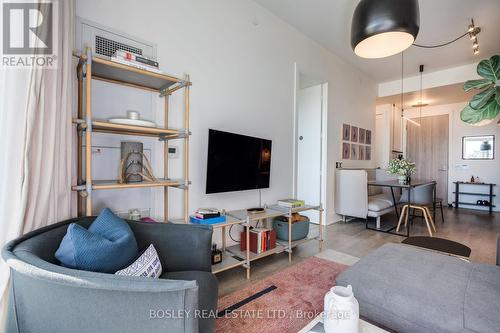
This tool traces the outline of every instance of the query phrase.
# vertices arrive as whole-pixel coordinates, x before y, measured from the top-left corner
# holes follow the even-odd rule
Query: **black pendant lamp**
[[[419,31],[419,9],[418,0],[361,0],[354,11],[351,27],[351,45],[355,53],[362,58],[381,58],[393,55],[401,52],[411,46],[415,40]]]

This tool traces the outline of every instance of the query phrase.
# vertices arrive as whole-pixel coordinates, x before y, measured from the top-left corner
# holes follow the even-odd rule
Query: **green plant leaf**
[[[491,120],[495,119],[500,112],[500,106],[495,100],[491,100],[487,105],[480,109],[476,110],[470,107],[470,105],[466,106],[461,112],[460,116],[462,121],[473,125],[481,122],[485,120]]]
[[[496,89],[496,94],[495,99],[498,105],[500,105],[500,87],[497,86]]]
[[[485,79],[482,79],[478,80],[469,80],[466,82],[465,83],[463,88],[466,93],[472,89],[482,89],[489,86],[493,84],[491,80]]]
[[[486,79],[490,80],[494,82],[500,80],[500,57],[499,55],[495,55],[488,59],[483,60],[478,64],[477,69],[477,73],[482,77]]]
[[[491,87],[487,89],[482,91],[474,96],[471,100],[469,104],[471,108],[477,110],[483,107],[487,104],[489,103],[496,91],[495,87]]]

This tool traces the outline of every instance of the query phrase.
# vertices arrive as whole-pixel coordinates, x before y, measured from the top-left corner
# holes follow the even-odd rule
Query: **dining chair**
[[[416,210],[420,210],[426,223],[429,234],[432,238],[432,230],[436,233],[436,229],[432,215],[429,210],[428,206],[433,205],[434,201],[434,192],[436,184],[434,183],[413,187],[408,191],[408,189],[404,189],[399,202],[404,204],[401,212],[396,231],[398,232],[402,222],[405,221],[405,228],[407,223],[407,219],[405,218],[405,214],[408,214],[408,218],[411,209]],[[408,203],[408,194],[410,194],[411,202]]]

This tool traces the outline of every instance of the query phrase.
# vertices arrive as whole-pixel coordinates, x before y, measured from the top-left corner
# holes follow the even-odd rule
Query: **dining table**
[[[384,229],[380,226],[375,227],[370,227],[368,219],[366,221],[366,229],[386,233],[397,235],[399,236],[410,237],[411,229],[411,223],[408,223],[410,213],[405,215],[406,233],[402,233],[394,231],[397,227],[397,222],[399,221],[400,213],[398,206],[398,202],[396,200],[395,189],[400,191],[400,195],[405,188],[408,192],[407,201],[399,202],[399,204],[403,206],[411,203],[411,189],[416,187],[421,186],[432,184],[436,184],[436,180],[416,179],[412,179],[406,183],[400,183],[399,180],[378,180],[368,181],[368,187],[378,187],[389,188],[391,193],[394,208],[397,219],[396,224],[387,229]],[[436,187],[434,187],[433,202],[435,201],[436,195]]]

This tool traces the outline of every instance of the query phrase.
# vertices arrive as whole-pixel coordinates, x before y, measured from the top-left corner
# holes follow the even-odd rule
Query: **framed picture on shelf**
[[[342,143],[342,159],[350,159],[350,145],[351,144],[343,142],[345,143]]]
[[[351,148],[350,159],[353,160],[358,160],[359,152],[359,145],[355,144],[351,144]]]
[[[371,146],[366,146],[365,149],[365,160],[371,160]]]
[[[358,142],[358,127],[352,126],[351,127],[351,142]]]
[[[349,141],[350,139],[350,130],[351,126],[347,124],[343,124],[342,131],[342,140],[345,141]]]
[[[359,145],[359,150],[358,159],[361,160],[365,160],[365,146],[361,145]]]
[[[365,137],[365,142],[367,145],[371,145],[372,137],[371,133],[372,134],[371,130],[366,130]]]
[[[365,136],[366,130],[361,128],[359,128],[359,143],[363,143],[364,145],[365,141]]]

